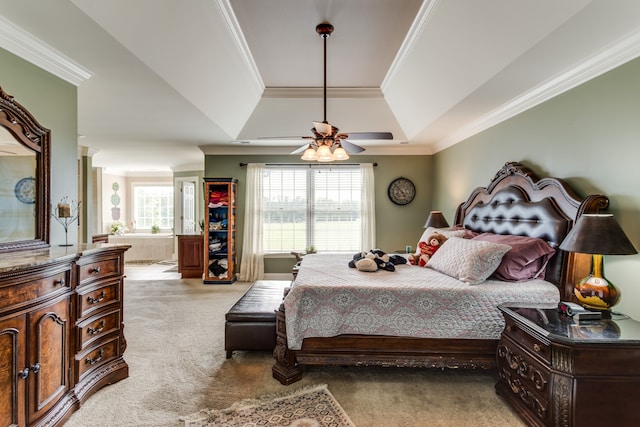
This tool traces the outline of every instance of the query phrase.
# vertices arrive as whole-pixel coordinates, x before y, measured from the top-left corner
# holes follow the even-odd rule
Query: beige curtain
[[[239,280],[249,282],[263,279],[264,275],[263,226],[263,178],[265,170],[265,164],[257,163],[251,163],[247,165],[246,186],[245,215],[243,235],[243,244]]]
[[[361,246],[361,251],[368,251],[376,248],[376,229],[375,206],[374,166],[369,162],[364,164],[360,164],[362,176],[362,190],[361,221],[362,225]]]

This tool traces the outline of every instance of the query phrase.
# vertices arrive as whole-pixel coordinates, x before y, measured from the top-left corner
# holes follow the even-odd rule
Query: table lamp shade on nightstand
[[[449,227],[449,225],[441,211],[431,211],[423,228],[433,227],[434,228],[444,228]]]
[[[585,214],[580,216],[575,225],[559,247],[563,251],[591,254],[592,258],[591,274],[578,282],[575,286],[574,293],[579,302],[587,308],[598,310],[608,310],[619,302],[621,295],[620,291],[609,281],[604,277],[604,264],[603,255],[627,255],[636,254],[637,251],[629,240],[620,226],[611,214]]]

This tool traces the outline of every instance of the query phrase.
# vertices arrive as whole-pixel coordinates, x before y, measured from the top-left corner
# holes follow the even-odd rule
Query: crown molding
[[[448,137],[433,144],[436,152],[440,151],[517,115],[578,86],[632,60],[640,57],[640,30],[623,40],[575,65],[568,71],[533,88],[490,112],[474,122]]]
[[[229,32],[239,52],[249,71],[253,81],[257,88],[260,92],[264,90],[265,86],[242,31],[238,21],[237,21],[229,0],[212,0],[220,12],[223,17]]]
[[[441,0],[428,0],[423,2],[406,36],[387,73],[381,84],[382,93],[384,93],[390,84],[394,81],[399,70],[413,50],[417,42],[421,38],[422,34],[435,12]]]
[[[78,64],[16,25],[4,17],[0,15],[0,46],[8,51],[58,77],[76,86],[78,86],[93,75],[90,71]]]

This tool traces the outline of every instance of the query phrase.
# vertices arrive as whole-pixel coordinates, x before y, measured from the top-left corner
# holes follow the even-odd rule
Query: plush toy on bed
[[[427,240],[419,242],[418,247],[419,252],[410,256],[408,261],[413,265],[417,265],[422,267],[426,266],[426,265],[430,258],[439,248],[447,239],[444,235],[436,232],[428,236]]]
[[[380,269],[388,271],[395,271],[395,265],[404,264],[408,261],[403,257],[399,255],[389,255],[379,249],[374,249],[368,252],[357,253],[349,263],[349,267],[358,269],[359,271],[374,272]]]

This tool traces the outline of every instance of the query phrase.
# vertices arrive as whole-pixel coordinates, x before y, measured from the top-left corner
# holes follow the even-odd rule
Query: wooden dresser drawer
[[[116,337],[87,352],[78,354],[76,357],[76,374],[79,381],[90,371],[114,359],[119,356],[118,350],[119,344],[119,337]]]
[[[519,400],[534,413],[541,423],[545,425],[550,413],[549,407],[551,384],[551,372],[548,367],[541,363],[509,338],[503,337],[498,344],[497,353],[497,368],[499,377],[505,381],[515,400]]]
[[[551,361],[551,349],[550,344],[539,339],[521,328],[521,325],[508,316],[505,320],[506,325],[503,334],[509,337],[514,341],[523,347],[529,349],[534,354],[541,358],[550,365]]]
[[[7,291],[3,293],[0,299],[0,311],[8,307],[13,309],[27,304],[31,304],[54,293],[67,291],[71,286],[70,270],[64,270],[51,275],[34,278],[29,277],[26,281],[17,284],[7,288]]]
[[[118,308],[121,298],[121,278],[110,279],[96,286],[77,289],[78,298],[77,317],[80,321],[88,316],[92,315],[97,311],[109,305],[116,303]]]
[[[78,286],[82,286],[92,282],[116,276],[120,276],[124,273],[121,270],[121,259],[113,256],[112,258],[100,259],[86,264],[78,265]]]
[[[89,318],[78,324],[78,338],[77,347],[78,351],[82,351],[96,341],[114,331],[118,331],[121,324],[121,314],[119,309],[115,309],[97,316]]]

